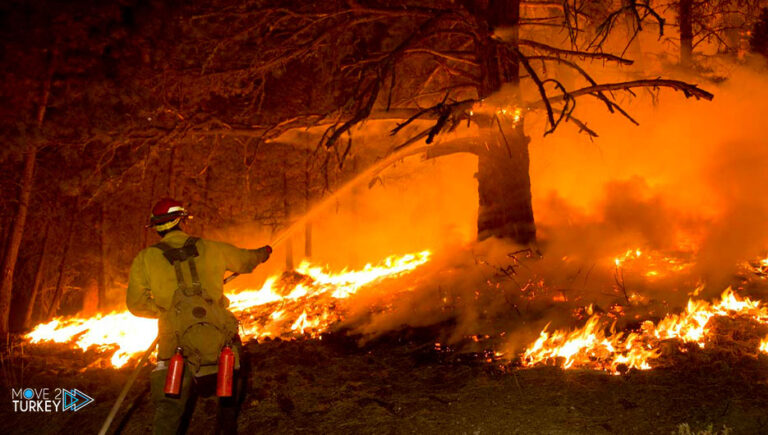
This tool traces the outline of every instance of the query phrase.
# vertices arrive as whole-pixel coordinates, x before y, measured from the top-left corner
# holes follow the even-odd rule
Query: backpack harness
[[[163,242],[153,245],[163,252],[164,256],[174,268],[178,285],[173,296],[171,306],[165,315],[165,319],[172,328],[176,338],[176,347],[181,347],[187,363],[197,372],[201,366],[216,365],[220,351],[225,346],[231,344],[237,332],[237,320],[223,305],[217,304],[203,288],[200,281],[195,259],[199,254],[196,244],[199,238],[189,237],[181,248],[174,248]],[[182,270],[182,263],[187,263],[192,283],[186,284]]]
[[[207,294],[203,295],[202,287],[194,258],[199,256],[196,243],[200,238],[193,237],[189,237],[181,248],[173,248],[166,243],[162,242],[153,245],[162,250],[164,256],[174,267],[178,284],[178,290],[182,291],[185,296],[200,296],[209,301],[213,302]],[[186,261],[189,267],[192,282],[191,286],[187,286],[183,276],[181,264]]]

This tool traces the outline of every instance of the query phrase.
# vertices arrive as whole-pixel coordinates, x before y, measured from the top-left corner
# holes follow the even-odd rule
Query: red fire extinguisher
[[[169,362],[167,375],[164,390],[165,394],[172,395],[180,395],[184,365],[184,361],[181,347],[177,347],[176,352],[170,360]]]
[[[230,346],[226,345],[222,350],[219,359],[217,382],[217,397],[231,397],[232,393],[234,364],[234,354]]]

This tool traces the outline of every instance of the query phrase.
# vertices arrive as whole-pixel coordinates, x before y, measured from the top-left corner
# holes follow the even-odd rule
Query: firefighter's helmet
[[[190,215],[180,202],[170,198],[163,198],[156,203],[152,210],[152,214],[150,218],[150,223],[146,227],[152,227],[159,232],[165,231],[172,228],[180,223],[184,219]]]

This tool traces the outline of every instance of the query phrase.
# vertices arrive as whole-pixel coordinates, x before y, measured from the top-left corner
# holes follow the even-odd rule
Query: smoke
[[[700,284],[705,284],[704,298],[710,298],[732,283],[738,263],[764,255],[768,244],[768,200],[764,191],[768,181],[768,154],[763,117],[768,108],[768,78],[754,67],[729,65],[727,81],[700,85],[715,94],[714,102],[689,100],[670,90],[655,92],[639,91],[618,101],[640,123],[640,127],[607,112],[602,104],[580,99],[576,114],[601,135],[594,142],[566,123],[553,135],[543,137],[543,116],[528,113],[525,126],[532,139],[530,146],[533,203],[542,256],[501,240],[475,241],[477,209],[476,157],[458,154],[433,160],[409,157],[380,173],[370,188],[367,179],[312,218],[312,262],[337,270],[360,267],[387,257],[430,249],[435,255],[429,263],[404,277],[365,289],[346,302],[345,327],[367,339],[407,326],[445,325],[446,342],[457,342],[470,335],[503,335],[509,351],[528,343],[548,323],[553,328],[571,325],[576,311],[592,304],[596,310],[611,311],[620,305],[625,312],[624,322],[666,314],[686,301]],[[356,143],[359,168],[370,166],[391,143],[378,142],[391,128],[367,124]],[[238,287],[258,287],[267,274],[280,273],[287,246],[279,246],[270,262],[251,280],[238,281]],[[268,243],[269,232],[244,240],[239,232],[223,233],[223,238],[244,246]],[[292,238],[296,263],[303,256],[304,238],[301,231]],[[602,80],[625,80],[628,73],[609,71]]]
[[[532,144],[532,178],[536,211],[540,226],[560,235],[569,219],[599,223],[606,244],[635,235],[638,247],[665,250],[692,243],[696,254],[696,270],[713,291],[719,291],[736,263],[760,255],[768,245],[765,228],[767,199],[764,190],[768,157],[762,114],[768,109],[768,78],[749,67],[733,67],[730,78],[719,85],[709,84],[704,86],[716,94],[714,102],[687,101],[666,91],[656,100],[644,95],[624,106],[641,123],[639,127],[602,116],[590,116],[591,124],[602,136],[594,145],[578,139],[571,130]],[[581,108],[586,113],[598,113],[596,107]],[[552,244],[561,243],[566,238],[553,236]]]
[[[618,305],[626,305],[627,319],[662,315],[682,305],[702,283],[706,290],[698,297],[711,298],[733,283],[738,264],[765,255],[768,243],[768,200],[764,191],[768,181],[768,148],[762,116],[768,108],[768,78],[751,67],[731,66],[729,79],[722,83],[702,85],[716,95],[714,102],[688,100],[673,92],[642,93],[621,103],[641,125],[636,126],[604,111],[599,104],[584,103],[578,109],[600,135],[593,143],[567,124],[557,134],[545,137],[537,136],[535,116],[529,116],[532,191],[542,259],[531,253],[516,253],[520,248],[502,240],[451,244],[452,233],[432,232],[438,253],[430,265],[392,284],[395,288],[372,289],[358,297],[345,325],[369,339],[392,329],[449,322],[449,340],[457,341],[468,335],[505,333],[510,350],[529,341],[548,322],[554,327],[571,325],[575,308],[591,305],[606,311]],[[460,177],[450,168],[429,178],[431,185],[469,184],[469,172]],[[411,193],[429,198],[436,193],[411,179],[393,202],[406,202]],[[451,198],[465,208],[475,210],[476,198],[466,194]],[[432,214],[444,220],[451,213],[433,203]],[[378,229],[383,238],[397,245],[400,236]],[[632,260],[618,266],[613,262],[630,251]],[[474,215],[467,213],[462,220],[467,226]],[[393,301],[380,294],[398,294]],[[381,197],[370,197],[371,202],[383,201]]]
[[[711,187],[713,196],[720,200],[721,209],[716,219],[712,222],[703,238],[699,252],[697,266],[701,274],[714,284],[727,280],[728,265],[740,260],[764,256],[768,243],[768,203],[766,195],[768,180],[768,143],[755,140],[751,142],[745,139],[740,142],[725,142],[721,148],[716,151],[707,167],[708,182]]]
[[[305,260],[337,272],[346,269],[360,269],[368,263],[376,263],[392,255],[401,255],[429,250],[436,252],[446,250],[448,245],[466,245],[475,239],[477,208],[477,183],[474,177],[478,165],[473,156],[459,154],[435,160],[424,160],[419,156],[412,156],[396,162],[374,177],[361,177],[351,181],[355,187],[332,197],[306,221],[311,225],[310,256],[305,255],[306,235],[304,224],[297,225],[291,236],[275,246],[270,261],[259,267],[252,274],[239,277],[232,285],[233,289],[258,288],[268,276],[282,273],[287,266],[288,246],[292,247],[292,258],[294,266]],[[266,227],[252,224],[243,224],[222,229],[210,230],[206,236],[232,243],[240,247],[255,248],[271,242],[279,232]],[[360,138],[357,151],[361,156],[357,163],[363,169],[377,162],[377,154],[365,152],[366,143]],[[380,129],[370,136],[388,135],[388,129]],[[383,153],[380,144],[377,152]]]

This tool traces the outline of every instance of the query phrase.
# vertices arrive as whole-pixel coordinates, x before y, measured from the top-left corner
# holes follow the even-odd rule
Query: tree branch
[[[591,59],[597,59],[617,62],[626,65],[630,65],[634,63],[634,61],[611,54],[607,53],[591,52],[572,50],[562,49],[535,41],[522,39],[518,41],[520,46],[525,46],[552,53],[565,56],[572,56]]]
[[[569,92],[569,95],[574,98],[581,96],[604,91],[625,90],[629,91],[634,88],[655,88],[666,87],[683,92],[686,98],[693,97],[697,99],[704,99],[710,101],[713,99],[714,95],[694,85],[682,81],[666,79],[646,79],[644,80],[639,80],[624,82],[602,84],[595,86],[590,86]],[[542,101],[536,101],[530,105],[531,107],[540,105],[545,103]],[[550,100],[555,101],[562,99],[563,97],[551,97]]]

